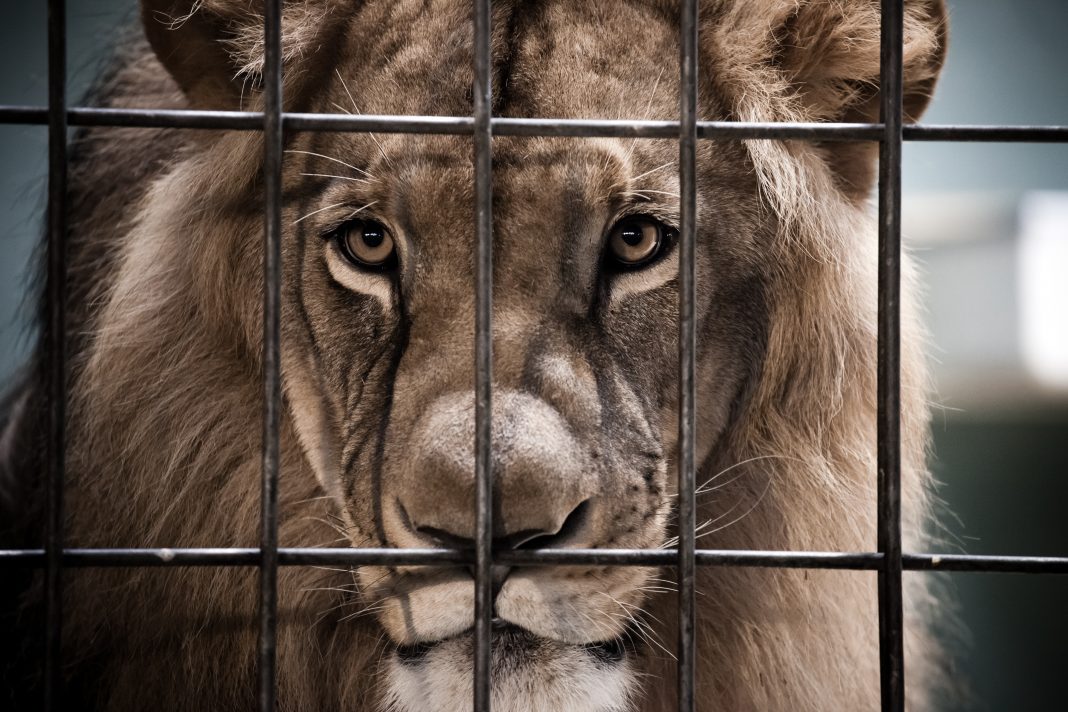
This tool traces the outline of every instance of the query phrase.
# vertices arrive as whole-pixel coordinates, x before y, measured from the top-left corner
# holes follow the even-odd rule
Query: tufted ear
[[[877,122],[879,118],[880,48],[880,0],[707,0],[702,9],[706,23],[703,30],[702,51],[711,69],[711,79],[728,103],[732,115],[739,120],[756,121]],[[928,103],[945,57],[947,38],[945,0],[904,0],[904,110],[907,120],[917,120]],[[875,144],[868,142],[827,144],[821,153],[840,189],[852,200],[864,200],[874,181]],[[774,149],[751,145],[750,151],[769,153]],[[779,180],[779,170],[768,172],[768,180]]]
[[[159,60],[172,76],[195,108],[239,108],[260,90],[263,59],[263,16],[261,0],[141,0],[141,16],[146,36]],[[345,18],[344,13],[332,11],[345,0],[295,0],[283,2],[282,17],[282,52],[287,90],[301,74],[296,67],[315,60],[317,52]]]
[[[831,121],[879,121],[880,39],[880,3],[876,0],[801,0],[789,3],[794,9],[783,18],[775,33],[777,44],[774,60],[785,74],[811,119]],[[926,107],[944,59],[947,39],[944,0],[905,0],[904,37],[904,110],[907,120],[917,120]]]

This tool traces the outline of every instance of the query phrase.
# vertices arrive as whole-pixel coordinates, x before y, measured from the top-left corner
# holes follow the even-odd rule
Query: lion
[[[252,547],[258,545],[262,387],[262,134],[254,131],[93,128],[79,133],[71,155],[69,256],[70,406],[65,528],[71,547]],[[471,547],[474,529],[474,199],[471,137],[331,132],[288,132],[284,159],[280,543],[289,547]],[[679,187],[677,143],[665,140],[497,137],[493,143],[495,548],[653,548],[674,546],[676,481]],[[876,143],[700,141],[697,151],[697,378],[698,546],[727,549],[867,551],[876,543],[876,235],[870,202]],[[279,572],[278,689],[280,709],[454,712],[471,708],[473,583],[468,567],[366,566],[340,570],[288,565]],[[109,711],[251,709],[256,671],[256,569],[219,567],[66,570],[63,659],[68,707]],[[501,712],[649,712],[674,706],[674,572],[650,567],[538,566],[495,569],[492,706]],[[700,710],[871,710],[879,705],[875,572],[700,567],[695,691]],[[879,120],[879,10],[877,0],[703,0],[700,5],[700,120],[851,122]],[[678,5],[657,0],[511,1],[493,5],[494,115],[509,117],[677,119]],[[465,116],[472,114],[472,6],[464,0],[285,1],[282,17],[285,109],[300,112]],[[263,54],[261,4],[247,0],[143,0],[143,37],[125,41],[96,95],[105,107],[260,110]],[[901,449],[906,546],[922,545],[931,504],[922,342],[906,256],[902,334]],[[44,391],[42,349],[6,407],[3,457],[11,511],[34,512]],[[943,0],[909,0],[906,4],[904,112],[914,121],[929,101],[946,49]],[[920,615],[933,601],[924,579],[907,576],[909,705],[923,710],[940,677],[937,644]],[[35,585],[22,581],[20,635],[33,652]],[[26,541],[13,525],[5,545]]]

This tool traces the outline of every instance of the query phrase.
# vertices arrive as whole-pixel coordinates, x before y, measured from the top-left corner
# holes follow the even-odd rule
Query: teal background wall
[[[36,276],[26,268],[41,230],[47,182],[47,128],[43,126],[0,125],[0,250],[4,256],[0,260],[0,383],[23,361],[30,344],[25,296],[33,286],[31,282]],[[47,35],[46,2],[34,0],[25,2],[5,2],[0,27],[0,103],[15,105],[44,105],[47,101]],[[83,0],[68,3],[68,101],[72,106],[87,91],[115,40],[117,28],[137,18],[136,3],[132,0]]]
[[[949,550],[974,553],[1068,555],[1068,393],[1034,384],[1019,361],[1017,293],[1013,268],[1019,200],[1031,190],[1068,191],[1068,146],[957,144],[906,144],[904,170],[906,238],[924,269],[936,383],[933,467],[943,484],[939,493],[945,502],[940,518]],[[937,123],[1068,123],[1068,3],[1061,0],[952,0],[951,44],[944,76],[926,121]],[[988,574],[956,574],[945,578],[959,599],[959,614],[969,635],[951,643],[955,667],[975,692],[969,709],[1018,710],[1068,710],[1064,679],[1068,656],[1068,578]],[[27,267],[40,230],[46,178],[46,128],[0,125],[0,371],[0,381],[8,378],[27,353],[29,328],[22,305],[35,276]],[[46,19],[42,2],[7,3],[0,29],[0,104],[44,104],[46,97]],[[69,2],[69,91],[71,98],[82,96],[121,26],[137,17],[133,0]],[[951,202],[960,213],[959,219],[945,211]],[[1000,207],[995,219],[986,217],[992,205]]]
[[[1068,145],[910,144],[905,144],[904,187],[905,220],[923,233],[922,217],[910,213],[909,201],[946,205],[946,195],[962,204],[961,234],[911,242],[924,271],[938,401],[950,409],[935,409],[933,469],[943,484],[939,492],[945,503],[940,521],[947,531],[947,549],[979,554],[1068,555],[1068,398],[1063,391],[1033,387],[1019,365],[1019,329],[1011,316],[1019,307],[1011,262],[1018,223],[1010,213],[1027,191],[1068,191]],[[1068,124],[1068,45],[1063,38],[1068,22],[1068,3],[1061,0],[951,0],[951,37],[945,72],[925,121],[936,123]],[[968,635],[953,645],[955,665],[975,693],[969,709],[1029,711],[1068,710],[1065,676],[1068,660],[1068,577],[962,573],[947,577],[959,600],[959,613]],[[968,217],[990,214],[992,203],[1003,207],[974,227]],[[1068,316],[1056,328],[1068,332]],[[1068,241],[1067,224],[1059,233]]]

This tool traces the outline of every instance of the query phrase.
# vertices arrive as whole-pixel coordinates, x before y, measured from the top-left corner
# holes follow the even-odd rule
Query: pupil
[[[628,245],[632,247],[638,246],[643,240],[643,231],[639,226],[631,225],[622,228],[620,235],[623,241]]]
[[[363,231],[362,238],[366,245],[372,248],[380,247],[384,240],[384,232],[378,228],[370,227],[365,227]]]

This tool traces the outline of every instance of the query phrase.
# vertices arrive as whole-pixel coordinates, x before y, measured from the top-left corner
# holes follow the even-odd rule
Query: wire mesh
[[[275,710],[277,690],[275,666],[279,566],[473,565],[476,575],[474,709],[490,710],[492,630],[491,567],[544,565],[657,566],[677,569],[679,584],[678,709],[694,710],[695,615],[694,580],[696,565],[865,570],[878,573],[882,710],[904,710],[902,570],[1067,574],[1068,557],[986,556],[902,552],[900,516],[899,380],[901,157],[902,141],[1068,142],[1068,126],[968,126],[902,125],[903,0],[882,1],[881,123],[751,123],[696,120],[698,0],[683,0],[680,15],[680,121],[513,119],[491,116],[491,0],[475,0],[474,115],[469,117],[334,115],[283,112],[280,0],[266,0],[264,18],[264,110],[260,112],[67,108],[65,93],[65,0],[48,0],[49,106],[0,106],[0,123],[49,125],[47,342],[49,387],[47,523],[44,549],[0,550],[0,568],[39,567],[45,570],[45,710],[60,709],[62,569],[86,567],[242,566],[260,569],[259,709]],[[263,131],[264,135],[264,394],[261,543],[259,548],[179,549],[64,549],[61,523],[65,444],[65,261],[68,126],[159,127]],[[278,547],[278,501],[280,399],[281,163],[284,134],[295,130],[472,135],[474,148],[477,250],[475,363],[476,367],[476,551],[437,549],[311,549]],[[680,253],[679,544],[677,549],[556,549],[492,551],[492,135],[661,138],[678,139],[681,207]],[[694,365],[695,337],[696,143],[700,140],[740,140],[753,138],[834,141],[879,141],[878,525],[878,552],[755,551],[696,549],[694,531]]]

